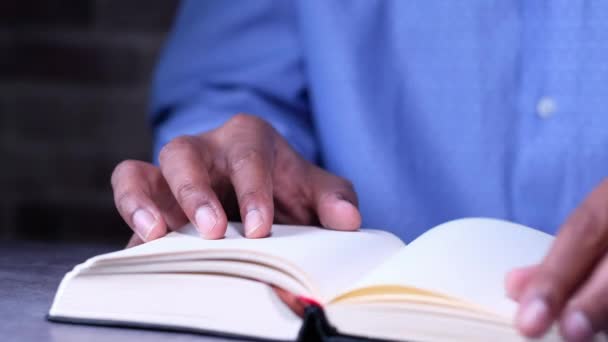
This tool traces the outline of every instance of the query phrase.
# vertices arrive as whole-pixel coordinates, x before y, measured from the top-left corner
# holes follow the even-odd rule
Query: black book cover
[[[127,328],[133,328],[151,330],[170,332],[196,334],[200,334],[213,337],[231,338],[236,340],[245,341],[277,341],[272,340],[207,330],[201,329],[159,325],[161,324],[152,324],[107,320],[83,319],[47,315],[47,319],[53,322],[73,324],[81,324],[110,327]],[[383,341],[344,335],[340,334],[334,327],[330,325],[322,308],[315,305],[310,305],[305,309],[304,320],[297,338],[298,342],[358,342]]]

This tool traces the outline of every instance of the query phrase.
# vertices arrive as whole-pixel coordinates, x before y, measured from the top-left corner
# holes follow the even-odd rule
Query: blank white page
[[[551,235],[520,225],[500,220],[479,218],[466,218],[445,223],[430,230],[415,240],[354,287],[357,288],[387,285],[398,285],[419,288],[458,298],[481,306],[509,319],[514,313],[515,303],[506,297],[504,283],[506,273],[513,268],[539,262],[547,251],[553,239]]]
[[[276,256],[294,265],[308,276],[317,288],[320,301],[327,301],[339,292],[349,287],[397,252],[405,245],[392,234],[378,230],[363,229],[355,232],[344,232],[305,226],[273,225],[271,237],[260,239],[248,239],[243,237],[241,224],[231,223],[228,227],[226,238],[218,240],[207,240],[200,238],[194,227],[190,225],[157,240],[132,248],[92,258],[80,268],[99,261],[106,261],[118,258],[165,255],[185,252],[204,251],[235,251],[235,256],[241,258],[254,253]]]

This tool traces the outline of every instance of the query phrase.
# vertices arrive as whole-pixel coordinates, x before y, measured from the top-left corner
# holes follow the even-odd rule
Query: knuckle
[[[258,202],[269,201],[271,196],[267,193],[261,188],[255,188],[253,189],[247,190],[243,192],[238,194],[238,201],[242,207],[248,207],[250,203]]]
[[[125,160],[117,164],[114,169],[112,173],[111,180],[112,185],[115,189],[119,184],[119,182],[122,177],[129,179],[128,176],[134,173],[138,170],[140,162],[135,160]]]
[[[126,190],[115,194],[114,199],[117,210],[121,213],[128,215],[132,207],[134,207],[135,196],[132,190]]]
[[[187,182],[181,184],[177,186],[175,193],[176,193],[176,197],[181,206],[185,208],[192,207],[208,206],[212,208],[217,207],[213,203],[212,199],[213,195],[205,190],[200,186],[192,182]]]
[[[186,182],[178,185],[176,189],[176,197],[181,201],[185,201],[195,196],[199,196],[203,193],[199,190],[201,189],[191,182]]]
[[[339,187],[348,191],[354,191],[354,186],[352,182],[351,181],[341,177],[338,177],[337,182],[337,184]]]
[[[234,153],[229,164],[230,172],[231,175],[235,174],[242,170],[248,166],[259,165],[263,165],[264,160],[263,153],[259,150],[254,148],[250,148],[236,153]]]
[[[238,195],[238,200],[241,206],[245,208],[249,206],[249,204],[255,201],[259,192],[258,190],[251,190],[242,193]]]
[[[164,160],[178,152],[194,148],[195,144],[195,137],[189,136],[182,136],[175,138],[163,146],[159,153],[159,158],[161,161]]]
[[[249,127],[264,127],[268,124],[264,120],[255,115],[244,113],[236,113],[228,122],[229,125]]]

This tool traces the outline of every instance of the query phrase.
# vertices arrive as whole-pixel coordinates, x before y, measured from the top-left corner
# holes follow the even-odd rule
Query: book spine
[[[302,327],[298,336],[297,341],[308,342],[328,342],[334,337],[338,336],[338,332],[334,327],[330,325],[321,306],[313,300],[305,300],[305,302],[311,303],[305,309]]]

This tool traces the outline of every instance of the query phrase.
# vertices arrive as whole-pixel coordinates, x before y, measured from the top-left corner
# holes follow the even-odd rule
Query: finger
[[[275,286],[271,286],[277,296],[298,316],[302,318],[304,317],[306,306],[306,304],[301,301],[299,297],[287,291],[282,289]]]
[[[537,337],[543,335],[562,310],[566,301],[592,270],[595,264],[608,247],[608,212],[605,208],[605,200],[608,196],[608,182],[604,182],[589,195],[582,205],[577,208],[562,227],[551,248],[538,270],[526,286],[521,297],[519,310],[516,316],[516,324],[522,334],[531,337]]]
[[[205,146],[195,137],[180,137],[173,140],[163,147],[159,155],[161,171],[168,184],[171,191],[182,210],[204,238],[213,239],[223,238],[227,225],[226,215],[215,193],[211,187],[208,171],[210,161],[205,160]]]
[[[311,180],[312,178],[313,195],[316,211],[322,226],[333,229],[340,230],[355,230],[359,228],[361,224],[361,216],[358,207],[358,202],[356,194],[351,183],[342,178],[331,174],[317,167],[313,167]]]
[[[514,269],[508,273],[505,279],[505,286],[507,294],[512,300],[518,301],[524,288],[532,278],[532,277],[538,269],[539,265],[532,265],[515,269]]]
[[[569,301],[566,309],[560,320],[560,330],[563,336],[569,341],[589,341],[595,332],[608,331],[608,256],[605,256],[603,260],[593,272],[591,276],[587,281],[576,293],[573,298]]]
[[[273,166],[273,173],[274,221],[278,223],[297,225],[319,225],[318,215],[314,206],[314,201],[311,178],[311,164],[300,156],[291,147],[287,142],[281,139],[275,140],[276,150]]]
[[[133,234],[130,239],[125,248],[126,249],[130,248],[143,244],[144,242],[137,234]]]
[[[166,234],[167,227],[159,209],[150,196],[154,191],[151,187],[147,179],[156,177],[155,173],[160,173],[151,165],[143,162],[135,161],[124,161],[117,166],[113,172],[111,180],[116,208],[124,220],[139,237],[143,241],[148,241],[153,240]]]
[[[230,139],[233,143],[227,153],[227,162],[231,181],[234,187],[246,236],[250,238],[259,238],[269,236],[274,214],[272,180],[272,175],[274,148],[272,137],[273,132],[263,123],[256,119],[246,116],[242,119],[232,121],[233,128]]]

